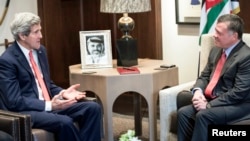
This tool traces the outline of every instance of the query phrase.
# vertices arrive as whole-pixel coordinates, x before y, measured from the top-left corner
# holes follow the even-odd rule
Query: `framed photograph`
[[[80,36],[80,45],[81,57],[81,61],[82,69],[88,69],[109,67],[113,67],[112,60],[112,56],[111,37],[111,31],[109,30],[96,30],[92,31],[81,31],[79,32]]]
[[[179,24],[198,24],[200,23],[201,7],[201,0],[175,0],[176,12],[176,23]]]

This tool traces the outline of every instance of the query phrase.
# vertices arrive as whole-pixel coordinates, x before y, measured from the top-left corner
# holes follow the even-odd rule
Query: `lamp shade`
[[[100,11],[104,13],[135,13],[151,11],[151,1],[149,0],[101,0]]]

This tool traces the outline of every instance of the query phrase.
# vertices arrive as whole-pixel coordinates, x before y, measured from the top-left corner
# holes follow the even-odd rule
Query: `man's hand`
[[[69,107],[78,101],[74,99],[67,99],[69,100],[61,99],[61,95],[55,95],[52,100],[51,103],[52,101],[52,110],[60,110],[65,109]]]
[[[62,93],[62,97],[67,100],[76,100],[78,101],[84,99],[86,97],[86,93],[85,92],[81,92],[76,89],[81,86],[79,85],[81,84],[76,84],[71,86]]]
[[[194,108],[198,111],[203,110],[201,109],[206,109],[207,101],[205,97],[200,90],[196,90],[192,99],[192,101]]]

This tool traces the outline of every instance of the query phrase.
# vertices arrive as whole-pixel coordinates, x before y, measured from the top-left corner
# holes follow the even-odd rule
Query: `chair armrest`
[[[12,136],[14,141],[20,141],[20,125],[19,118],[8,116],[0,115],[0,130],[1,130],[7,133]]]
[[[80,101],[92,101],[97,102],[97,98],[93,97],[86,97]]]
[[[19,118],[20,126],[20,136],[22,141],[32,141],[32,134],[31,119],[30,115],[26,114],[25,114],[14,112],[2,110],[0,110],[0,115],[8,116],[12,117]]]
[[[191,81],[193,82],[190,82],[182,84],[168,88],[164,89],[159,91],[159,95],[160,111],[160,129],[161,127],[160,133],[160,137],[161,141],[167,141],[168,135],[170,129],[171,113],[176,112],[177,110],[177,106],[176,101],[177,95],[180,91],[184,90],[188,90],[194,85],[195,81]]]

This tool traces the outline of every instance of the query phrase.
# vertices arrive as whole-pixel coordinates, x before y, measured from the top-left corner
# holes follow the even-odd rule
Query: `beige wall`
[[[199,36],[198,38],[199,30],[199,25],[178,25],[176,24],[175,15],[175,0],[161,0],[162,8],[162,27],[163,33],[163,59],[166,60],[170,63],[168,64],[174,64],[178,66],[179,68],[179,83],[182,83],[190,81],[196,79],[197,75],[198,56],[199,52],[199,47],[200,49],[198,42]]]
[[[8,40],[13,40],[12,35],[10,32],[9,24],[13,19],[15,13],[22,12],[32,12],[36,14],[37,14],[37,1],[35,0],[10,0],[9,6],[5,19],[0,27],[0,43],[3,43],[5,38],[10,39]],[[2,16],[2,13],[5,6],[5,1],[7,0],[0,0],[0,16]],[[0,46],[0,53],[1,55],[4,50],[4,47],[2,46]]]

